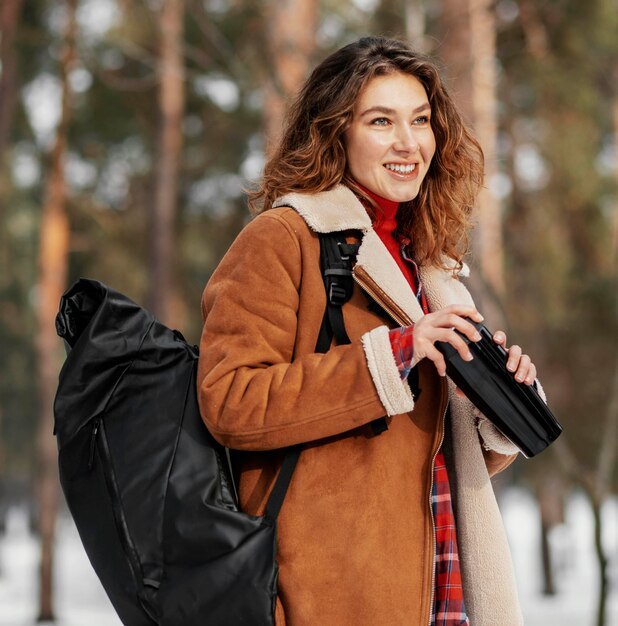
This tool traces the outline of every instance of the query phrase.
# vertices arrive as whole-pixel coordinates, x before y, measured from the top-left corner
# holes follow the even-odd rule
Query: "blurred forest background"
[[[490,326],[505,325],[510,341],[522,344],[537,363],[551,406],[566,431],[559,441],[538,458],[518,461],[498,486],[518,482],[538,497],[543,530],[544,593],[552,594],[555,584],[547,532],[563,520],[565,498],[575,488],[586,493],[594,513],[600,589],[595,623],[604,624],[610,558],[601,541],[602,504],[617,491],[618,459],[618,0],[155,0],[1,0],[0,17],[0,529],[10,504],[27,503],[42,546],[39,615],[53,617],[52,568],[55,522],[60,501],[51,407],[64,352],[53,325],[60,295],[80,275],[100,279],[146,306],[194,343],[200,338],[200,294],[213,269],[249,216],[243,192],[257,178],[280,129],[284,109],[313,65],[329,52],[366,33],[401,37],[440,60],[449,87],[484,147],[487,161],[486,187],[479,201],[471,264],[476,268],[475,294]]]

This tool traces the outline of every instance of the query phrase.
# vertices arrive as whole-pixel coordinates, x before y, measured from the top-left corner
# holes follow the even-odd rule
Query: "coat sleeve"
[[[252,221],[238,236],[207,285],[202,300],[202,312],[205,320],[201,340],[198,373],[198,397],[203,418],[212,435],[223,444],[233,449],[260,450],[273,449],[332,436],[365,424],[387,413],[371,374],[366,353],[367,336],[383,328],[375,329],[350,345],[336,346],[325,354],[309,353],[296,355],[302,260],[299,239],[288,222],[267,212]],[[390,410],[402,413],[412,408],[408,406],[394,407]],[[393,378],[398,375],[394,359],[391,354]],[[323,306],[320,299],[315,306]]]
[[[518,448],[503,435],[500,432],[492,423],[477,410],[476,412],[478,419],[477,427],[480,435],[483,448],[483,452],[490,477],[506,469],[518,456],[519,452]],[[538,378],[535,382],[535,386],[543,401],[547,403],[546,394]]]

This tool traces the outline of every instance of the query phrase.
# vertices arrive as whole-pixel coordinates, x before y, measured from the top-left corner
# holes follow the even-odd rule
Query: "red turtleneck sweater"
[[[397,222],[396,217],[399,206],[398,202],[386,199],[362,187],[365,192],[374,200],[380,209],[373,223],[374,229],[395,260],[402,273],[416,294],[424,313],[429,313],[428,305],[421,284],[417,266],[404,252],[404,244],[409,244],[409,240],[396,236]],[[402,379],[406,379],[411,370],[413,355],[413,327],[401,327],[390,330],[390,341]]]
[[[441,449],[435,457],[433,485],[431,498],[436,540],[434,601],[431,617],[431,626],[469,626],[464,605],[455,526],[448,476],[443,454]],[[364,188],[363,189],[374,200],[381,210],[374,220],[373,225],[375,231],[391,254],[415,293],[424,312],[429,313],[428,304],[423,291],[416,263],[406,255],[405,249],[409,244],[409,240],[396,236],[398,203],[381,197]],[[402,379],[406,378],[411,370],[413,354],[413,326],[392,329],[389,334],[392,349]]]

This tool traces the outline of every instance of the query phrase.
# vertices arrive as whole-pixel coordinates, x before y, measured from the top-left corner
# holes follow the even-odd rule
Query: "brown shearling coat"
[[[198,376],[200,405],[206,425],[221,443],[240,452],[239,495],[243,511],[261,514],[287,445],[305,444],[278,521],[278,558],[280,568],[276,614],[276,626],[419,626],[428,624],[433,590],[434,532],[430,501],[433,461],[444,438],[457,522],[466,607],[473,626],[520,626],[521,620],[508,548],[489,477],[513,461],[515,449],[464,399],[457,397],[428,361],[419,365],[421,393],[416,403],[398,373],[388,339],[388,326],[395,324],[369,309],[368,291],[400,325],[416,321],[423,314],[409,286],[374,231],[365,210],[350,190],[342,186],[317,195],[290,194],[251,222],[236,239],[206,287],[203,299],[204,330]],[[343,310],[351,345],[333,346],[327,354],[313,353],[326,304],[319,262],[319,243],[316,231],[357,230],[362,240],[354,275],[359,286]],[[457,273],[423,267],[422,277],[432,310],[456,302],[472,302]],[[388,414],[389,430],[374,437],[369,422]],[[444,415],[450,401],[452,419],[445,425]]]

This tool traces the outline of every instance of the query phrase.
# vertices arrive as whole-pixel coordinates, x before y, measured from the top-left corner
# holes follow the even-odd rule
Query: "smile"
[[[395,172],[402,174],[409,174],[415,170],[417,163],[405,165],[389,164],[385,164],[384,167],[389,170]]]

